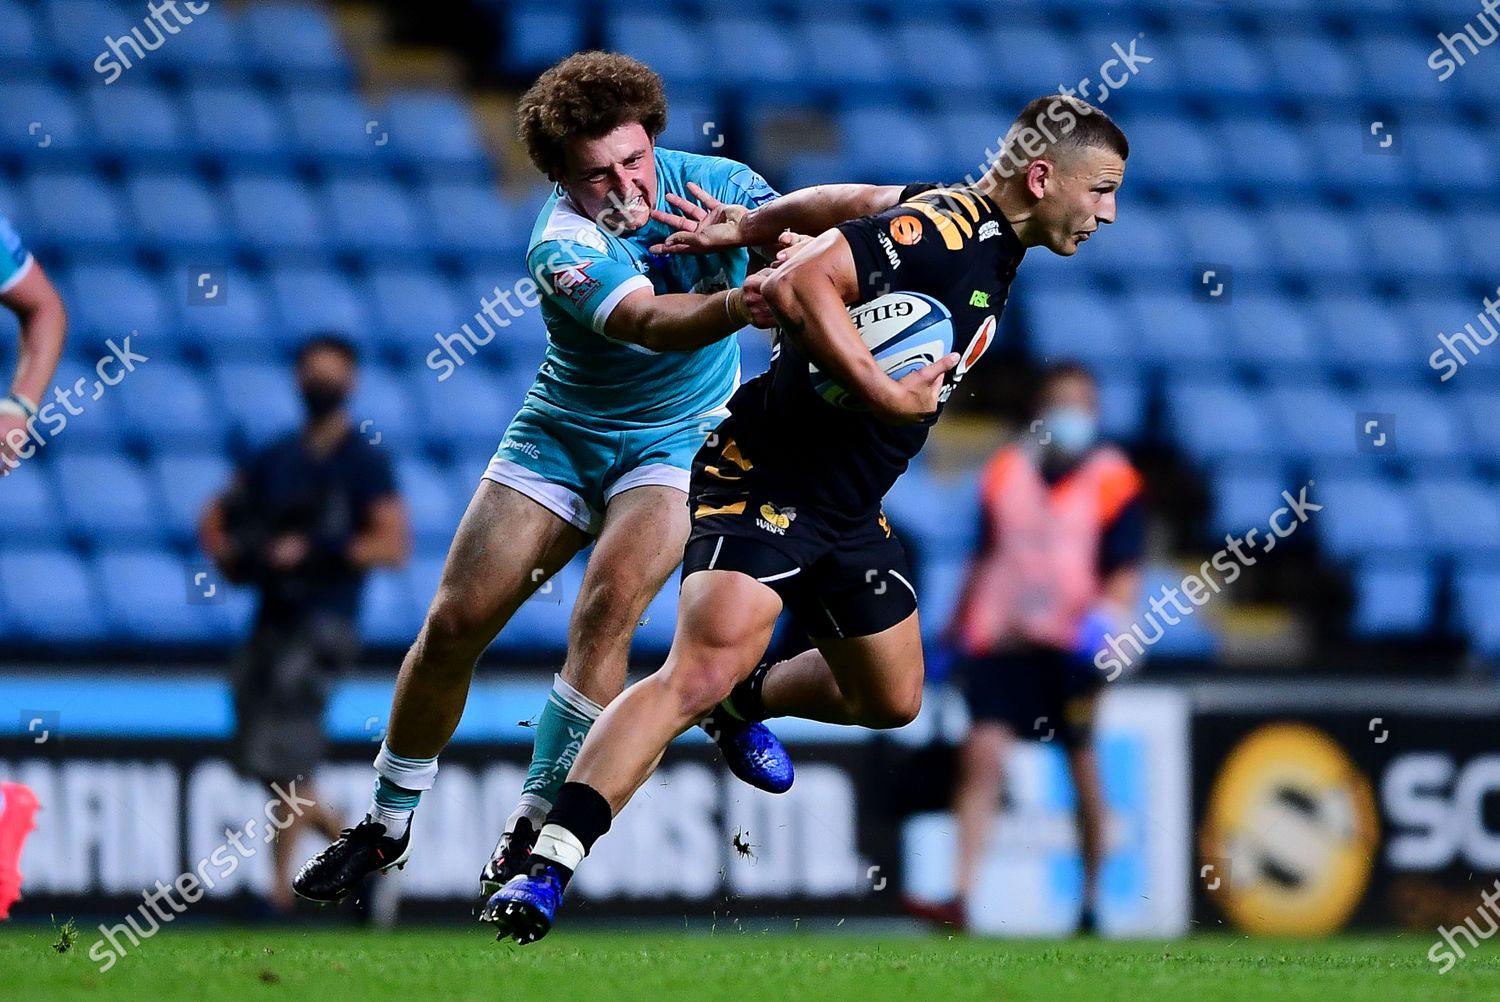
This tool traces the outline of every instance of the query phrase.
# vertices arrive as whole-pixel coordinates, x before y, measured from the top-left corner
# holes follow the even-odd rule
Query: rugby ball
[[[937,361],[953,350],[954,330],[951,315],[939,301],[926,295],[912,292],[892,292],[865,303],[849,307],[849,314],[866,347],[889,376],[896,380]],[[826,401],[845,410],[868,410],[864,402],[821,372],[815,363],[808,364],[814,390]]]

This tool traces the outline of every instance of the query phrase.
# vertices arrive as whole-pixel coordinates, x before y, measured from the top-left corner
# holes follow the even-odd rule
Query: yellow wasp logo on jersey
[[[796,517],[796,508],[779,509],[774,505],[768,502],[760,507],[756,525],[760,528],[777,535],[784,535]]]

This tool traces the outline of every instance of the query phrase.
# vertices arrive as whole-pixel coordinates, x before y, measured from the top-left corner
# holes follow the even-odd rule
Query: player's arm
[[[821,369],[864,400],[878,418],[892,424],[918,423],[936,412],[945,374],[959,363],[956,352],[897,381],[891,379],[877,363],[859,335],[845,306],[865,297],[867,282],[860,281],[851,247],[842,230],[831,229],[799,246],[787,261],[764,280],[761,293],[783,329]]]
[[[11,394],[23,397],[34,406],[41,401],[55,373],[64,345],[66,333],[66,313],[61,297],[38,262],[33,258],[29,269],[15,285],[0,295],[0,301],[17,316],[19,323],[19,343],[16,372],[10,387]]]
[[[882,212],[899,203],[904,186],[842,183],[818,185],[794,191],[754,208],[723,201],[692,181],[687,186],[699,205],[670,192],[665,197],[682,215],[653,210],[651,217],[676,229],[665,241],[650,248],[654,254],[705,253],[743,247],[756,248],[767,259],[775,256],[778,238],[784,232],[816,234],[848,220]]]
[[[16,370],[7,392],[0,393],[0,476],[4,476],[16,463],[15,452],[6,439],[24,440],[28,422],[34,418],[54,377],[63,348],[66,332],[66,313],[60,296],[36,259],[28,256],[19,277],[11,287],[0,293],[0,302],[17,316],[19,327]]]
[[[711,294],[679,293],[657,295],[651,288],[643,288],[626,295],[611,311],[604,325],[603,333],[609,338],[630,343],[657,352],[694,350],[716,342],[752,324],[753,318],[747,305],[745,290],[741,287]]]
[[[369,507],[366,527],[350,540],[347,551],[348,561],[357,569],[364,570],[380,566],[395,567],[403,565],[409,557],[411,549],[409,522],[405,507],[399,495],[392,492],[374,500]]]

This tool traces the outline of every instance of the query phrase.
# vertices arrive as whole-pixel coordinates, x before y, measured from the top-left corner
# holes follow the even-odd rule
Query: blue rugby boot
[[[793,784],[795,772],[792,760],[784,745],[764,723],[739,719],[722,707],[699,724],[720,749],[732,774],[742,781],[758,789],[775,794],[785,793]]]
[[[554,866],[543,864],[535,875],[521,874],[514,877],[490,897],[480,917],[481,921],[496,924],[498,940],[514,939],[518,944],[525,945],[541,939],[550,930],[555,915],[563,900],[563,882]]]

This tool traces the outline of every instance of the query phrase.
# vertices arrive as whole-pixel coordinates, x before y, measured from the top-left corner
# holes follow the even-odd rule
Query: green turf
[[[98,931],[85,928],[72,951],[54,953],[52,932],[35,927],[0,929],[0,997],[19,1000],[134,999],[234,1002],[241,999],[314,999],[324,1002],[555,1000],[677,1000],[768,1002],[775,1000],[900,1002],[1130,1000],[1150,1002],[1413,1000],[1436,1002],[1500,998],[1500,942],[1482,944],[1445,976],[1424,957],[1431,940],[1417,935],[1302,943],[1211,936],[1170,943],[996,941],[967,938],[900,938],[820,933],[606,933],[564,930],[529,948],[496,944],[482,928],[365,933],[347,931],[167,928],[104,974],[88,955]]]

